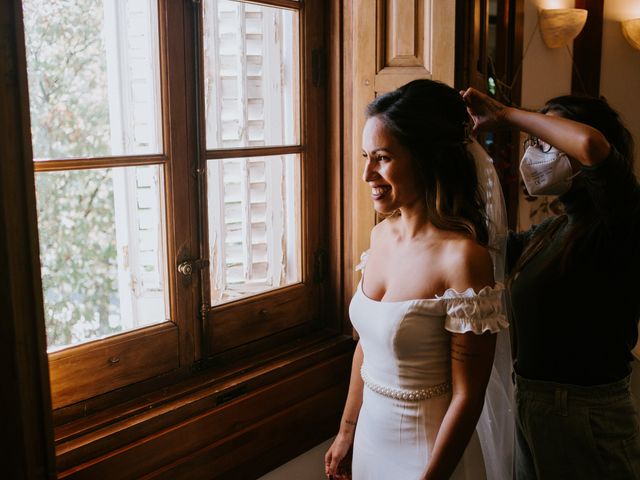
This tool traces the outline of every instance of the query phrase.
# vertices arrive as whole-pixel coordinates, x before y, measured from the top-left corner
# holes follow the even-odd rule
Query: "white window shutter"
[[[206,28],[205,46],[208,77],[206,84],[207,138],[213,140],[217,148],[255,147],[285,143],[284,130],[291,127],[285,123],[282,88],[286,88],[280,68],[283,63],[283,36],[280,19],[276,9],[263,9],[256,5],[220,0],[206,0],[205,9],[218,14],[208,16],[218,20]],[[283,156],[240,158],[210,161],[207,176],[212,293],[212,304],[283,285],[286,276],[286,223],[287,219],[286,190],[287,169]]]
[[[157,28],[149,23],[157,18],[156,2],[130,0],[121,2],[105,2],[105,18],[109,106],[112,154],[117,155],[129,155],[152,153],[163,143],[160,123],[159,78]],[[121,322],[125,330],[166,320],[166,250],[164,238],[164,215],[161,207],[162,189],[161,167],[156,166],[113,168],[114,203],[116,224],[116,238]]]

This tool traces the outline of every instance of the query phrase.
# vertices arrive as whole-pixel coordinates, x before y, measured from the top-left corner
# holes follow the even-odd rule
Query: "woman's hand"
[[[467,107],[468,112],[474,122],[473,129],[474,134],[484,130],[489,130],[499,128],[505,126],[506,122],[505,118],[507,107],[485,94],[473,88],[468,89],[460,92]]]
[[[339,433],[325,455],[325,474],[330,478],[337,480],[351,480],[351,458],[352,452],[353,436]]]

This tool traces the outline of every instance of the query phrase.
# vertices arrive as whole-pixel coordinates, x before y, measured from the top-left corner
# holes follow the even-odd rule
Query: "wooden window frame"
[[[166,215],[166,232],[168,277],[169,315],[171,321],[133,330],[58,351],[49,354],[49,369],[54,418],[68,416],[68,411],[78,409],[75,405],[123,388],[134,390],[130,385],[189,366],[196,358],[198,331],[190,313],[194,307],[192,290],[176,276],[177,257],[196,250],[193,244],[196,233],[194,214],[176,216],[176,212],[189,212],[189,202],[196,183],[190,178],[188,166],[195,156],[195,149],[189,139],[188,121],[179,121],[187,118],[188,107],[186,103],[191,98],[183,72],[188,68],[177,47],[188,48],[190,44],[176,45],[175,39],[184,34],[182,23],[166,21],[173,15],[182,15],[173,2],[159,1],[158,6],[159,51],[163,149],[163,154],[146,155],[36,160],[33,165],[35,173],[68,170],[156,165],[163,169]]]
[[[103,403],[92,399],[117,390],[172,371],[190,369],[194,362],[203,359],[210,364],[215,354],[220,362],[258,352],[277,343],[294,340],[322,327],[324,316],[320,300],[321,288],[314,280],[319,268],[317,256],[326,240],[320,227],[322,221],[309,222],[312,213],[319,219],[324,218],[323,167],[325,127],[317,118],[324,118],[324,92],[311,73],[314,59],[303,52],[323,50],[323,30],[302,27],[308,24],[305,18],[322,18],[322,11],[309,12],[311,6],[320,7],[319,2],[303,5],[298,1],[266,0],[260,4],[300,10],[301,77],[306,80],[301,86],[301,110],[302,136],[300,145],[211,151],[201,154],[194,146],[197,133],[189,102],[197,102],[196,93],[186,87],[196,79],[188,58],[173,55],[170,50],[194,48],[187,31],[174,19],[190,15],[185,9],[160,0],[158,10],[164,154],[109,157],[38,160],[33,163],[35,172],[155,165],[164,169],[167,224],[168,284],[172,321],[123,333],[49,354],[53,406],[57,416],[65,418],[78,409],[76,403]],[[189,283],[177,275],[174,266],[187,259],[195,258],[207,239],[197,240],[199,218],[179,215],[175,212],[193,211],[190,201],[197,193],[197,180],[188,176],[194,161],[224,157],[284,154],[299,153],[302,169],[303,241],[302,281],[294,285],[219,306],[206,308],[203,329],[193,320],[197,303]],[[208,295],[208,276],[202,275],[200,280],[204,285],[200,295]],[[204,301],[199,307],[201,314],[205,307]],[[316,105],[312,113],[307,104]],[[178,189],[173,185],[188,185]]]
[[[326,249],[327,237],[322,227],[326,217],[325,172],[324,165],[326,137],[325,79],[319,78],[325,74],[317,63],[318,57],[325,50],[322,2],[301,2],[294,0],[259,0],[252,3],[298,11],[299,43],[294,50],[300,52],[299,93],[300,137],[298,145],[289,145],[205,150],[206,143],[204,128],[201,134],[200,142],[204,150],[201,154],[200,171],[206,171],[206,161],[214,159],[299,154],[301,185],[300,200],[302,225],[301,238],[301,282],[212,307],[205,301],[203,344],[204,355],[210,359],[228,357],[235,348],[245,353],[257,352],[276,343],[295,338],[322,327],[326,315],[323,311],[323,290],[321,285],[325,259],[321,257]],[[210,299],[210,280],[208,275],[202,275],[203,297]],[[200,95],[199,124],[205,125],[204,95]],[[198,31],[203,32],[202,19],[199,15]],[[201,245],[208,245],[208,238],[203,234]],[[206,258],[206,249],[201,247],[201,255]],[[198,50],[203,51],[201,37]]]
[[[312,231],[314,239],[326,247],[321,256],[307,258],[306,272],[324,269],[326,280],[317,285],[327,300],[321,304],[311,322],[284,329],[252,343],[209,356],[198,327],[203,318],[197,290],[179,278],[174,269],[183,259],[195,257],[199,250],[195,209],[185,209],[189,214],[168,216],[169,275],[172,315],[178,326],[162,324],[115,336],[100,342],[113,350],[89,361],[98,366],[120,348],[125,354],[136,350],[138,341],[148,335],[177,336],[177,367],[80,401],[66,400],[52,412],[48,396],[38,399],[43,408],[44,425],[52,421],[57,475],[66,478],[138,478],[151,473],[158,478],[197,478],[216,474],[243,477],[262,474],[332,435],[339,420],[347,390],[353,345],[348,320],[343,317],[345,293],[343,283],[344,242],[350,227],[343,220],[342,196],[345,186],[342,168],[343,121],[341,51],[341,0],[323,3],[329,9],[327,21],[312,40],[320,44],[325,35],[332,40],[314,56],[305,58],[304,67],[309,72],[316,68],[314,78],[328,94],[317,103],[319,108],[326,109],[329,131],[309,122],[303,129],[316,139],[321,159],[307,175],[323,174],[323,183],[308,193],[330,214],[324,228]],[[161,43],[163,105],[168,105],[170,115],[164,115],[165,155],[50,161],[40,170],[158,164],[164,165],[166,204],[176,211],[197,201],[197,182],[191,168],[201,159],[194,136],[197,119],[189,112],[197,99],[193,89],[194,30],[191,1],[161,3],[159,11],[161,30],[184,41]],[[24,149],[14,149],[12,158],[22,158],[21,170],[28,177],[33,175],[30,146],[22,22],[19,5],[17,9],[1,7],[18,26],[13,40],[18,46],[15,63],[21,86],[19,118],[28,126],[22,130]],[[36,308],[32,324],[41,340],[45,337],[42,308]],[[37,244],[30,250],[31,268],[25,277],[39,277]],[[36,359],[29,363],[36,373],[48,362],[42,341]],[[36,236],[35,205],[27,201],[32,241]],[[272,0],[261,3],[289,7],[298,5],[294,0]],[[52,355],[59,363],[70,361],[63,350]],[[77,349],[87,362],[89,347],[85,344]],[[25,183],[24,191],[34,199],[33,184]],[[43,301],[36,281],[36,306]],[[86,368],[77,372],[92,376],[96,372]],[[168,138],[167,122],[174,133]],[[186,188],[173,189],[178,183]],[[134,352],[127,362],[137,358]]]

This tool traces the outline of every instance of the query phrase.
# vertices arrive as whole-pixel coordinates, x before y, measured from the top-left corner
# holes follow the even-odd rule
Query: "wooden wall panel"
[[[353,270],[362,252],[368,248],[370,232],[376,221],[376,217],[370,197],[370,189],[362,180],[361,133],[365,123],[364,112],[367,105],[375,96],[395,89],[417,78],[428,78],[442,81],[453,86],[455,61],[455,3],[448,0],[378,0],[372,5],[372,0],[354,0],[347,19],[350,36],[346,38],[345,46],[350,52],[345,81],[351,84],[352,93],[349,106],[352,113],[351,125],[345,131],[348,136],[345,140],[346,149],[345,178],[351,179],[351,252],[346,257],[353,263],[344,266],[351,273],[351,282],[346,285],[346,292],[353,292],[359,280],[359,274]]]
[[[390,91],[415,78],[431,78],[430,51],[430,0],[378,0],[377,7],[377,17],[375,34],[377,50],[375,82],[374,86],[376,93]]]
[[[386,0],[387,12],[382,19],[386,28],[385,42],[386,66],[406,67],[411,66],[423,66],[424,48],[420,39],[425,38],[423,12],[424,0]]]

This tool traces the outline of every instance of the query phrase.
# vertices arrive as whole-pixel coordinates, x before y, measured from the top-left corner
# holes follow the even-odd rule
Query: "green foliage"
[[[90,338],[96,338],[118,331],[109,326],[109,316],[118,314],[116,253],[112,181],[109,169],[72,171],[38,174],[36,178],[43,290],[44,290],[47,334],[49,346],[65,346]]]
[[[110,169],[37,173],[36,185],[42,272],[48,343],[49,347],[64,346],[111,333],[118,329],[109,327],[109,316],[118,315],[117,279],[113,187]],[[23,0],[33,145],[35,158],[63,158],[107,155],[110,151],[109,115],[107,93],[106,58],[102,31],[103,15],[103,2],[92,0]]]
[[[109,154],[109,117],[107,93],[106,58],[102,27],[104,14],[102,2],[91,0],[24,0],[24,11],[30,105],[34,157],[39,158],[55,158],[105,155]]]

